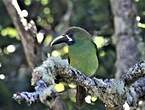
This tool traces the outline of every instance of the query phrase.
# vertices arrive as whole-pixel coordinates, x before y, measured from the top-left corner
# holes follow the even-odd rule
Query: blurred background
[[[92,34],[92,37],[98,48],[99,63],[100,63],[99,69],[97,72],[100,74],[95,77],[102,78],[110,78],[115,77],[115,70],[116,72],[115,64],[117,56],[116,51],[116,47],[112,37],[115,31],[113,14],[109,0],[18,0],[18,3],[24,15],[29,17],[26,18],[29,22],[32,18],[36,24],[38,33],[36,37],[39,44],[40,44],[41,50],[42,61],[51,56],[61,56],[65,58],[66,54],[67,56],[68,49],[66,45],[62,45],[53,50],[49,48],[49,44],[53,38],[60,34],[66,29],[71,26],[79,26],[84,28]],[[22,44],[18,33],[10,17],[2,0],[0,0],[0,110],[48,110],[48,107],[42,104],[38,103],[29,106],[25,103],[19,104],[12,99],[12,94],[18,91],[33,91],[33,87],[30,86],[31,73],[31,69],[28,65]],[[74,90],[76,86],[73,84],[68,84],[60,83],[56,86],[56,90],[61,93],[63,99],[67,106],[68,110],[75,110],[75,101]],[[139,32],[140,36],[144,42],[145,28],[145,0],[132,0],[136,6],[137,14],[135,18]],[[95,97],[87,96],[86,101],[87,103],[84,110],[103,110],[106,108],[101,101]]]

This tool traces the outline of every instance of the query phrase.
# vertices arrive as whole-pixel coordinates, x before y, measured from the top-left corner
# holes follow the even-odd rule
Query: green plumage
[[[85,30],[79,27],[72,27],[68,29],[63,35],[58,37],[52,41],[51,45],[59,44],[60,43],[64,43],[68,44],[69,48],[68,57],[69,57],[70,65],[84,73],[86,76],[90,76],[94,75],[98,67],[97,49],[95,43],[94,45],[92,38],[91,40],[91,35]],[[86,94],[85,88],[79,85],[78,84],[77,88],[76,100],[78,107],[79,110],[84,101]]]
[[[94,75],[98,67],[98,63],[97,54],[96,55],[97,51],[96,45],[93,42],[91,38],[90,34],[83,29],[75,27],[72,28],[68,29],[70,30],[74,30],[72,31],[76,34],[74,34],[75,43],[69,46],[69,57],[71,66],[72,66],[77,69],[80,70],[80,71],[85,73],[85,75],[90,76]]]

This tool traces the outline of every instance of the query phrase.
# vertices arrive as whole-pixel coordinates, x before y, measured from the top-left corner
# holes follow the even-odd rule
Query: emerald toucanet
[[[69,29],[65,31],[62,35],[57,37],[51,42],[51,46],[62,43],[66,43],[68,46],[69,51],[68,54],[69,59],[70,63],[70,65],[84,73],[86,76],[90,76],[94,75],[98,67],[97,49],[96,46],[91,38],[91,35],[85,30],[79,27],[70,27]],[[86,95],[85,90],[82,86],[77,86],[77,90],[76,99],[78,105],[81,105],[84,101],[85,95]],[[85,94],[83,94],[84,92]]]

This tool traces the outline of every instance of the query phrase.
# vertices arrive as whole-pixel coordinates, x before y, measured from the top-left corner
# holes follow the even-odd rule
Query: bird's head
[[[59,44],[64,43],[70,46],[74,44],[78,41],[81,40],[79,41],[83,41],[83,39],[89,40],[88,39],[90,36],[90,34],[85,30],[79,27],[71,27],[67,30],[61,35],[57,37],[51,42],[50,46],[53,46]]]

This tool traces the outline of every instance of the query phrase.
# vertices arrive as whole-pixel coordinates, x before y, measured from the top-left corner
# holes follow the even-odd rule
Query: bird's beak
[[[66,37],[62,35],[60,36],[59,36],[54,39],[53,40],[50,45],[51,46],[53,46],[57,44],[64,43],[65,43],[66,38],[64,38]]]
[[[68,35],[62,35],[57,37],[51,42],[50,46],[52,46],[62,43],[70,44],[68,43],[73,41],[72,40]]]

